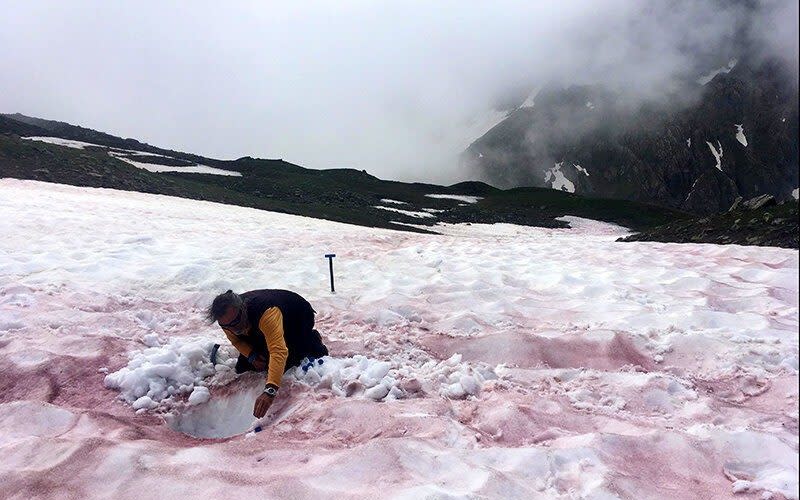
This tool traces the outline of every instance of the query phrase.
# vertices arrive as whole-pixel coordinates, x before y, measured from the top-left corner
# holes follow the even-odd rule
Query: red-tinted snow
[[[106,498],[227,497],[298,498],[428,497],[439,498],[797,498],[798,425],[798,252],[754,247],[613,242],[622,229],[571,217],[572,230],[473,225],[440,226],[441,236],[377,230],[223,205],[150,195],[2,179],[0,189],[0,329],[0,498]],[[225,343],[221,330],[202,321],[202,309],[217,292],[262,287],[292,288],[306,296],[319,312],[318,325],[332,352],[325,365],[288,373],[262,432],[247,435],[252,401],[262,382],[258,374],[235,377],[230,370],[234,353],[224,344],[216,367],[204,357],[212,342]],[[337,294],[329,294],[325,253],[336,252]],[[153,403],[135,411],[130,404],[144,392]]]

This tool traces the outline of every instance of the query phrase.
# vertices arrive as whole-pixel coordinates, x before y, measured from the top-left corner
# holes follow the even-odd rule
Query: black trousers
[[[309,333],[303,336],[304,342],[291,346],[287,346],[289,350],[284,372],[291,368],[299,365],[302,360],[307,357],[317,358],[328,355],[329,351],[322,341],[321,336],[316,329],[312,329]],[[247,357],[240,354],[235,367],[235,373],[240,374],[249,371],[257,371],[255,367],[248,361]],[[267,351],[259,349],[254,349],[254,352],[261,354],[268,360],[269,356]]]

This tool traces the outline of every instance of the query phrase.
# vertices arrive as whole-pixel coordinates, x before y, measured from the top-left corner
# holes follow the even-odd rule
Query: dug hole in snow
[[[150,347],[132,354],[128,365],[104,377],[106,387],[120,391],[119,397],[138,412],[152,410],[163,414],[172,429],[199,438],[225,438],[244,433],[254,427],[253,403],[263,389],[263,374],[247,373],[236,377],[233,372],[237,354],[229,345],[218,350],[216,366],[209,361],[209,354],[214,343],[210,340],[191,338],[174,340],[162,346]],[[402,360],[382,361],[359,355],[341,358],[331,357],[303,361],[300,366],[289,369],[284,376],[282,385],[289,386],[281,395],[287,397],[293,383],[299,383],[319,391],[329,391],[337,397],[358,397],[378,401],[419,397],[432,394],[454,399],[478,395],[485,381],[497,378],[495,370],[488,366],[463,363],[460,355],[456,354],[444,361],[430,360],[415,366]]]

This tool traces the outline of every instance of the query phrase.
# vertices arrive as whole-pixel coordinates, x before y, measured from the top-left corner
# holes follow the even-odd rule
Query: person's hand
[[[260,354],[258,354],[253,361],[252,364],[257,371],[264,371],[267,367],[267,358]]]
[[[269,395],[263,392],[255,401],[254,409],[253,413],[256,418],[262,418],[266,414],[268,410],[274,402],[274,397]]]

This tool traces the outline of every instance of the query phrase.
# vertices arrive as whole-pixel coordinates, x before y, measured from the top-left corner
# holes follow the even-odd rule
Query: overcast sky
[[[644,98],[670,91],[676,79],[694,71],[693,49],[705,55],[726,44],[744,15],[741,2],[702,0],[620,0],[383,2],[345,0],[325,2],[191,2],[103,1],[89,2],[0,0],[0,112],[15,112],[77,124],[161,146],[226,159],[246,156],[280,158],[313,168],[353,167],[386,178],[448,182],[461,181],[456,156],[491,123],[493,106],[513,92],[547,81],[611,84]],[[765,46],[797,65],[797,0],[761,0],[757,36],[764,36]]]

